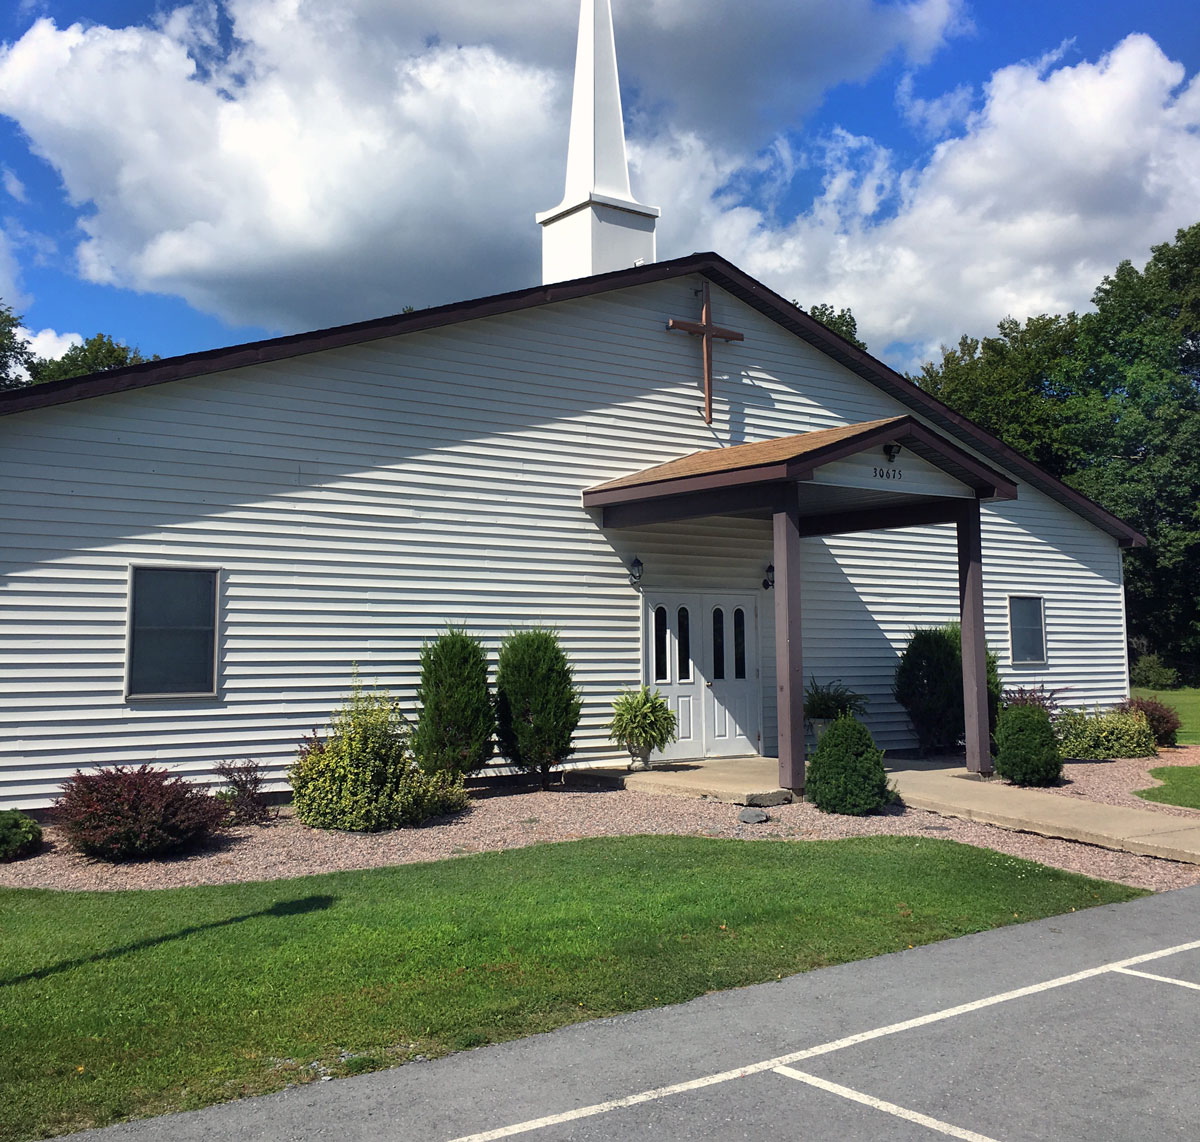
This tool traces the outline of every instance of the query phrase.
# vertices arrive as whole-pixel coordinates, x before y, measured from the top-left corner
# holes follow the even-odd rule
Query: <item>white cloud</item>
[[[4,228],[0,228],[0,302],[12,310],[20,309],[30,300],[21,287],[20,269],[14,248],[14,244]]]
[[[0,168],[0,180],[6,193],[12,198],[21,203],[27,203],[28,197],[24,185],[15,173],[7,168]]]
[[[17,120],[36,153],[56,167],[81,217],[80,272],[89,281],[175,294],[228,320],[288,329],[332,323],[536,282],[540,255],[532,214],[557,202],[562,183],[575,20],[573,3],[549,15],[543,0],[480,6],[476,0],[367,0],[335,5],[318,0],[200,0],[166,12],[149,27],[57,26],[45,18],[0,53],[0,111]],[[655,0],[617,10],[623,70],[640,92],[629,112],[647,122],[669,113],[678,130],[705,128],[707,139],[738,140],[742,156],[772,142],[780,114],[791,119],[816,105],[830,84],[867,77],[889,53],[925,58],[958,21],[962,0],[847,0],[833,7],[819,0],[759,0],[751,17],[734,0]]]
[[[18,336],[26,338],[35,357],[53,359],[60,357],[70,347],[83,344],[84,339],[79,333],[61,333],[48,328],[36,332],[22,328],[18,330]]]
[[[896,97],[897,105],[907,123],[922,134],[934,140],[940,139],[950,133],[951,129],[965,124],[970,113],[975,92],[970,85],[961,85],[934,98],[927,99],[916,96],[913,73],[906,71],[897,86]]]

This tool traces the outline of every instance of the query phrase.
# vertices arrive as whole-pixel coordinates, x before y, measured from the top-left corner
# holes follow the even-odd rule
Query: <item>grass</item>
[[[1177,736],[1178,743],[1182,745],[1193,744],[1200,744],[1200,688],[1193,687],[1167,691],[1134,688],[1131,693],[1136,697],[1148,697],[1153,696],[1176,709],[1182,721],[1182,726]]]
[[[69,893],[0,889],[0,1139],[11,1142],[264,1092],[326,1073],[348,1074],[524,1035],[593,1017],[683,1001],[704,993],[1094,905],[1131,899],[1143,893],[948,841],[906,837],[859,838],[835,842],[742,842],[678,836],[587,840],[394,868],[261,883],[148,892]]]
[[[1163,782],[1163,785],[1148,789],[1135,791],[1138,796],[1151,801],[1196,809],[1200,809],[1200,766],[1180,766],[1178,767],[1161,767],[1149,770],[1149,775]]]

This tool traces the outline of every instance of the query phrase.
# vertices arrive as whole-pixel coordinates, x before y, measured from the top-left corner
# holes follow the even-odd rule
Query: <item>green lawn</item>
[[[1179,744],[1200,744],[1200,688],[1188,688],[1166,691],[1156,691],[1134,687],[1132,694],[1137,697],[1146,697],[1153,696],[1176,709],[1183,723],[1177,738]]]
[[[1162,786],[1135,791],[1138,796],[1152,801],[1197,809],[1200,809],[1200,766],[1181,766],[1177,767],[1159,767],[1149,771],[1150,776],[1164,782]]]
[[[262,1092],[316,1077],[314,1065],[345,1074],[537,1032],[582,1019],[682,1001],[704,993],[1066,911],[1136,897],[1140,892],[951,842],[909,837],[861,838],[836,842],[744,842],[675,836],[587,840],[395,868],[226,887],[86,894],[0,889],[0,1140],[24,1139]]]

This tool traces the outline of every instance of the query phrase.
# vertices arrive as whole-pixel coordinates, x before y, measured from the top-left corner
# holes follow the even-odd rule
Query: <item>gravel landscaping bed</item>
[[[1146,800],[1135,795],[1133,791],[1161,786],[1162,782],[1149,776],[1149,769],[1172,766],[1200,766],[1200,746],[1181,746],[1177,747],[1161,747],[1157,757],[1096,762],[1066,762],[1063,768],[1063,784],[1049,788],[1048,791],[1107,804],[1140,808],[1194,819],[1200,817],[1200,811]]]
[[[111,865],[81,857],[68,849],[52,825],[45,830],[47,844],[39,855],[0,867],[0,885],[65,890],[155,889],[296,877],[318,873],[438,860],[466,854],[598,836],[649,834],[697,835],[751,840],[828,839],[867,835],[900,834],[952,839],[1095,877],[1159,891],[1200,883],[1200,866],[1184,865],[897,807],[867,819],[825,815],[806,802],[769,808],[769,821],[755,826],[738,822],[740,807],[707,800],[619,791],[561,788],[546,792],[509,787],[477,791],[467,812],[413,829],[371,835],[330,832],[306,828],[286,812],[269,825],[234,828],[208,850],[170,859]]]

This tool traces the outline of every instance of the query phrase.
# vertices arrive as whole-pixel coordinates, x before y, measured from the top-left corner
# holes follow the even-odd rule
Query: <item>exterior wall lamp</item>
[[[644,570],[644,566],[641,560],[635,557],[629,566],[629,580],[631,585],[636,586],[642,579]]]
[[[764,590],[769,590],[773,588],[775,583],[775,571],[773,563],[767,566],[762,584]]]
[[[883,451],[886,456],[889,463],[894,463],[898,456],[902,450],[902,446],[894,442],[883,445]]]

